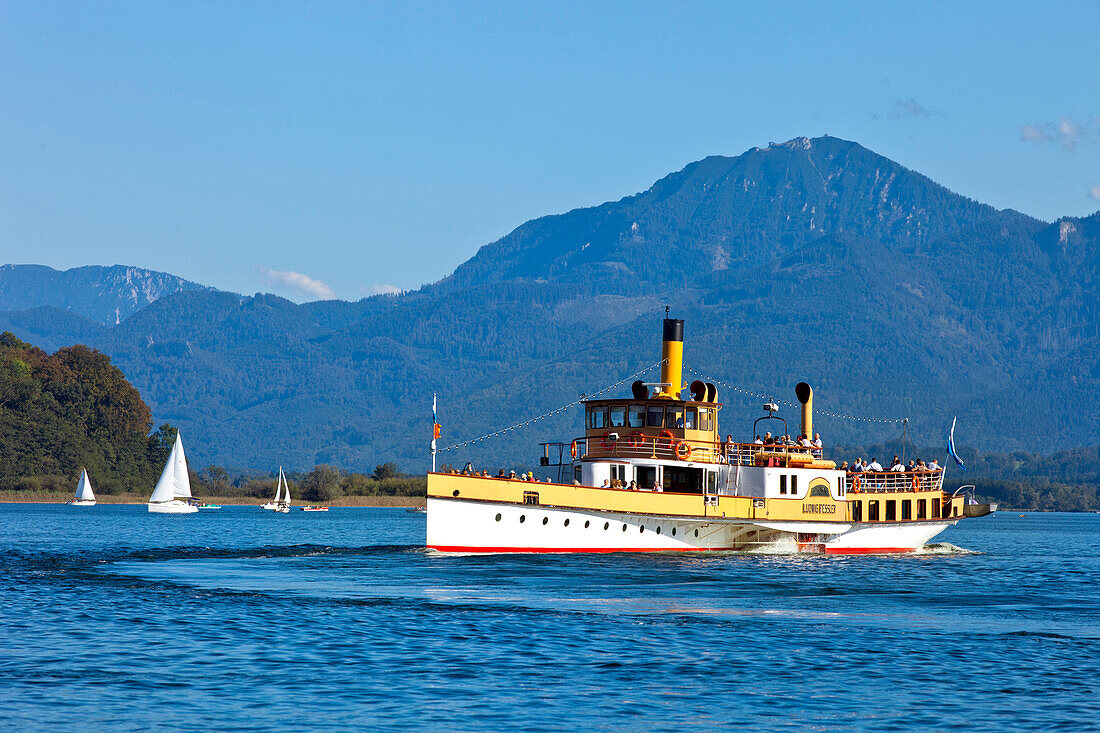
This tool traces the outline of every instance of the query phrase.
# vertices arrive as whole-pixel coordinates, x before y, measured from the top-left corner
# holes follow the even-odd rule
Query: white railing
[[[846,478],[846,487],[848,492],[867,493],[910,491],[942,491],[943,477],[943,469],[935,470],[866,472],[848,472]]]

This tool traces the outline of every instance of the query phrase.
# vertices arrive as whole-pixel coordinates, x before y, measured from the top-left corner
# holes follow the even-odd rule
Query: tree
[[[400,474],[398,464],[391,462],[387,462],[383,464],[376,465],[371,477],[376,481],[380,481],[391,478],[397,478]]]
[[[344,479],[343,473],[337,468],[327,465],[320,465],[304,476],[300,485],[300,491],[303,498],[309,501],[327,502],[341,495],[341,485]]]

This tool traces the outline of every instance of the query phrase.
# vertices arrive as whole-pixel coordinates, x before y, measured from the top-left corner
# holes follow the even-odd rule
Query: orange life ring
[[[669,447],[673,447],[676,441],[672,432],[668,430],[662,430],[658,436],[658,440],[661,438],[666,438],[668,441]]]
[[[685,441],[676,442],[674,449],[677,457],[681,460],[688,460],[693,450],[686,440]]]
[[[578,455],[578,445],[577,440],[573,440],[571,444],[570,451],[571,456],[573,460],[576,460]]]
[[[611,434],[610,431],[604,433],[601,439],[601,445],[604,450],[612,450],[616,445],[618,440],[618,436],[611,438]]]
[[[851,491],[858,494],[861,483],[861,477],[858,473],[854,476],[852,488]]]
[[[911,491],[919,491],[919,484],[918,477],[915,473],[912,477],[911,484]]]
[[[627,442],[630,447],[635,449],[639,448],[644,444],[645,438],[644,434],[639,431],[635,431],[628,436]]]

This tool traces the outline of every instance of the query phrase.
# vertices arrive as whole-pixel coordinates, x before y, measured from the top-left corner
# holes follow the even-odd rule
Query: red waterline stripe
[[[606,553],[629,552],[657,552],[680,551],[686,552],[699,551],[705,551],[710,548],[560,548],[538,547],[483,547],[427,545],[427,548],[443,552],[482,553]]]

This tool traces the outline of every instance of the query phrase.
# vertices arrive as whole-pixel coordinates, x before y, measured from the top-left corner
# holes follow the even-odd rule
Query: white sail
[[[82,469],[82,473],[78,483],[75,495],[75,499],[81,501],[95,501],[95,499],[89,479],[86,470]]]
[[[289,484],[283,474],[282,479],[284,490],[284,498],[283,503],[289,507],[291,503],[291,497],[290,495]]]
[[[283,485],[283,472],[280,466],[279,474],[277,482],[277,487],[275,496],[273,502],[274,504],[278,504],[281,502]]]
[[[180,436],[177,432],[177,437],[169,457],[151,497],[150,502],[165,502],[180,498],[185,499],[192,498],[185,454]]]

